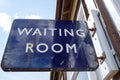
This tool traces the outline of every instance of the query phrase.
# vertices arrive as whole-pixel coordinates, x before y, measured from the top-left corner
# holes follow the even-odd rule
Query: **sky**
[[[11,29],[11,25],[14,19],[55,19],[56,4],[56,0],[0,0],[0,62],[1,62],[4,52],[4,48],[5,48],[9,33],[10,29]],[[32,80],[49,80],[50,74],[49,72],[4,72],[0,67],[0,80],[27,80],[25,79]]]

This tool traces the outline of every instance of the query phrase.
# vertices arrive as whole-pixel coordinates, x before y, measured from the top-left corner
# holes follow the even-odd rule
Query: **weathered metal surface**
[[[52,20],[36,20],[20,19],[16,19],[18,20],[14,20],[12,27],[7,44],[5,49],[3,58],[2,63],[2,67],[4,71],[83,71],[96,70],[96,69],[98,66],[98,64],[95,52],[93,45],[86,23],[82,21],[72,21]]]

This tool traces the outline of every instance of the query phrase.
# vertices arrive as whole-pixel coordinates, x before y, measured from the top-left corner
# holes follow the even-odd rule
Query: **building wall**
[[[102,55],[104,53],[106,57],[105,61],[101,64],[100,65],[98,69],[96,71],[92,72],[88,72],[88,74],[89,80],[107,80],[112,79],[113,76],[119,71],[116,60],[115,61],[114,55],[115,57],[115,52],[111,43],[111,41],[109,37],[105,27],[107,26],[105,25],[101,15],[99,11],[99,10],[95,4],[96,3],[92,0],[84,0],[88,10],[89,16],[89,17],[87,20],[85,13],[84,8],[85,7],[81,6],[85,4],[82,4],[79,9],[79,11],[77,19],[80,20],[86,20],[88,24],[89,29],[90,28],[94,28],[92,27],[95,26],[97,30],[96,31],[96,32],[92,38],[95,48],[96,52],[98,57]],[[110,4],[114,5],[113,4],[111,1],[107,2],[105,2],[105,0],[104,1],[104,2],[106,6],[106,7],[110,9],[108,10],[113,20],[116,24],[117,25],[119,25],[119,23],[115,21],[116,17],[118,17],[118,14],[117,11],[115,15],[117,16],[112,16],[113,14],[112,10],[113,11],[114,9],[114,13],[116,11],[113,6],[110,5]],[[118,29],[119,31],[119,27],[117,27]],[[111,6],[111,8],[108,7]],[[118,21],[120,21],[119,19]]]

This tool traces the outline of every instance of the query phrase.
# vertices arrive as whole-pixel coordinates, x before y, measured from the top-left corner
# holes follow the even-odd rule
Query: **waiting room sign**
[[[8,40],[4,53],[1,66],[4,71],[87,71],[96,70],[98,66],[98,64],[95,51],[93,45],[88,29],[87,24],[83,21],[74,21],[66,20],[68,21],[60,20],[41,20],[23,19],[16,19],[15,21],[14,19],[12,26]]]

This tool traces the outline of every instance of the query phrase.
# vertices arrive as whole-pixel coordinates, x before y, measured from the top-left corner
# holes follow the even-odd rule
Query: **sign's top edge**
[[[52,21],[80,21],[81,22],[83,20],[61,20],[49,19],[15,19],[12,21],[24,20],[34,20],[45,21],[49,21],[47,20]],[[85,22],[84,20],[83,22]]]

